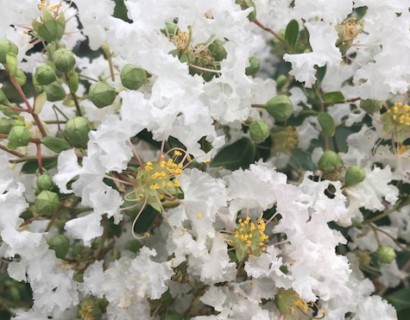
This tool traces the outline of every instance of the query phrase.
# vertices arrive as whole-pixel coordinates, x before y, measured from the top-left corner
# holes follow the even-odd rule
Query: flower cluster
[[[120,320],[146,319],[247,320],[370,319],[407,320],[410,309],[408,284],[410,231],[410,58],[410,1],[350,0],[98,0],[21,0],[7,3],[0,17],[0,318],[19,320],[45,319]]]

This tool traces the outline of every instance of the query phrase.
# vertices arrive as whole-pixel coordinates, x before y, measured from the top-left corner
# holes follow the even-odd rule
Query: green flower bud
[[[396,258],[396,254],[393,248],[389,246],[385,245],[380,245],[376,253],[378,261],[383,264],[388,264],[392,263],[395,259]]]
[[[360,108],[364,110],[366,112],[370,114],[372,114],[381,110],[382,106],[382,104],[380,101],[371,99],[366,99],[368,100],[361,100],[360,103]]]
[[[9,71],[10,76],[15,77],[17,73],[18,68],[16,67],[18,66],[17,55],[14,53],[11,52],[6,54],[6,66],[8,73]]]
[[[277,77],[276,82],[277,90],[280,91],[286,84],[288,79],[287,78],[285,75],[282,74]]]
[[[70,71],[75,65],[75,58],[72,52],[69,50],[65,48],[59,48],[54,54],[54,60],[57,71],[58,70],[65,73]]]
[[[268,138],[270,134],[270,130],[268,124],[262,120],[256,120],[251,123],[249,127],[250,136],[252,140],[256,143],[260,143],[264,141]]]
[[[56,257],[60,259],[64,259],[68,252],[70,247],[70,240],[65,235],[59,234],[53,237],[48,241],[49,247],[50,249],[55,251]]]
[[[66,97],[66,93],[64,89],[61,84],[56,81],[55,81],[49,85],[45,86],[45,90],[47,98],[48,101],[53,102],[62,100]]]
[[[86,118],[82,117],[74,117],[67,122],[64,130],[65,136],[68,141],[73,147],[80,148],[86,148],[89,139],[88,135],[91,129],[90,124]]]
[[[358,166],[351,166],[346,170],[345,177],[345,186],[348,187],[356,185],[362,182],[366,177],[366,173],[364,169],[362,167]]]
[[[147,80],[147,76],[146,71],[142,69],[135,66],[131,64],[128,64],[124,66],[124,67],[121,71],[120,75],[121,81],[124,87],[128,89],[135,90],[139,89]]]
[[[26,84],[27,80],[27,78],[25,74],[22,69],[18,68],[16,72],[16,73],[15,77],[17,82],[20,86],[24,86]]]
[[[225,49],[221,40],[215,39],[208,47],[209,52],[210,52],[216,61],[221,61],[227,57],[227,52]]]
[[[37,189],[40,191],[47,190],[51,190],[54,186],[54,184],[50,176],[46,174],[42,174],[44,175],[39,175],[36,180]]]
[[[24,126],[14,126],[10,131],[8,137],[8,148],[13,149],[17,149],[15,148],[26,146],[29,144],[31,136],[29,130]]]
[[[43,13],[41,21],[33,20],[32,26],[38,37],[48,42],[59,41],[62,37],[64,33],[66,24],[65,17],[61,11],[57,17],[53,16],[55,14],[49,11],[51,10],[45,9],[41,12]]]
[[[71,93],[75,93],[78,89],[79,85],[79,77],[78,73],[73,70],[71,70],[68,74],[68,86]]]
[[[13,120],[6,118],[0,118],[0,134],[9,134],[10,131],[13,127]]]
[[[48,85],[52,83],[56,80],[56,76],[55,71],[50,65],[45,64],[36,68],[34,76],[37,82],[41,85]]]
[[[105,82],[101,81],[102,82],[97,82],[92,84],[89,90],[89,98],[98,108],[102,108],[112,104],[114,101],[116,97],[116,92],[114,88]]]
[[[333,151],[329,150],[328,150],[323,153],[323,154],[319,160],[318,165],[319,169],[325,173],[329,172],[333,172],[339,170],[343,165],[343,164],[342,160],[338,154]]]
[[[266,111],[276,120],[279,121],[286,121],[293,113],[293,105],[291,101],[288,96],[284,95],[278,95],[267,102],[265,106]]]
[[[37,196],[35,202],[35,207],[38,213],[39,213],[46,216],[51,217],[57,209],[59,207],[60,203],[57,193],[46,190],[42,190]]]
[[[252,75],[253,75],[259,71],[260,65],[259,59],[253,56],[249,57],[249,65],[245,70],[245,74],[249,76]]]
[[[6,62],[6,57],[8,53],[13,53],[11,54],[17,55],[18,53],[18,48],[15,44],[8,40],[2,39],[0,41],[0,63],[5,64]]]

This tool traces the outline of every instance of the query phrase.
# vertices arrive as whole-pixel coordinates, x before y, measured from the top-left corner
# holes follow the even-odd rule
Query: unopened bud
[[[62,100],[66,97],[66,93],[64,89],[61,84],[56,81],[55,81],[49,85],[45,86],[45,90],[47,98],[48,101],[53,102]]]
[[[49,246],[50,249],[55,251],[56,257],[60,259],[64,259],[68,252],[70,247],[70,242],[67,236],[60,234],[53,236],[48,242]]]
[[[11,52],[6,54],[6,66],[7,70],[10,75],[10,76],[15,77],[17,73],[18,67],[17,55],[14,53]]]
[[[6,62],[6,57],[8,53],[13,53],[11,54],[17,55],[18,53],[18,47],[12,42],[8,40],[2,39],[0,41],[0,63],[5,64]]]
[[[360,103],[360,108],[364,110],[366,112],[370,114],[372,114],[381,110],[382,106],[382,104],[380,101],[371,99],[366,99],[368,100],[361,100]]]
[[[89,98],[98,108],[102,108],[112,104],[114,101],[116,97],[116,92],[114,88],[105,82],[101,81],[102,82],[97,82],[92,84],[89,90]]]
[[[256,120],[251,123],[249,127],[250,135],[251,139],[256,143],[260,143],[264,141],[268,138],[270,134],[270,130],[268,124],[262,120]]]
[[[249,76],[249,75],[253,75],[259,71],[260,65],[259,59],[253,56],[249,57],[249,65],[245,70],[245,74]]]
[[[67,122],[64,130],[65,136],[68,141],[73,147],[82,148],[86,148],[89,139],[88,135],[91,129],[90,125],[87,119],[83,117],[74,117]]]
[[[75,58],[72,52],[69,50],[65,48],[59,48],[54,54],[54,60],[57,71],[58,70],[65,73],[70,71],[75,65]]]
[[[40,191],[47,190],[51,190],[54,186],[54,184],[50,176],[46,174],[44,174],[39,176],[38,176],[36,180],[37,189]]]
[[[50,65],[45,64],[36,68],[34,76],[37,82],[41,85],[48,85],[52,83],[56,80],[56,76],[55,71]]]
[[[46,190],[42,190],[37,196],[35,202],[35,207],[38,213],[42,214],[49,217],[54,214],[54,213],[57,209],[59,207],[60,203],[57,193]]]
[[[9,134],[10,131],[13,127],[13,120],[6,118],[0,118],[0,134]]]
[[[342,160],[338,154],[333,151],[329,150],[328,150],[323,153],[323,154],[319,160],[318,165],[319,169],[325,173],[332,172],[339,170],[343,165],[343,164]]]
[[[78,89],[79,85],[79,77],[78,73],[73,70],[71,70],[68,74],[68,86],[71,93],[75,93]]]
[[[146,81],[147,80],[147,76],[146,71],[131,64],[126,64],[123,68],[120,75],[121,81],[124,87],[128,89],[135,90],[139,89]]]
[[[366,174],[365,169],[359,166],[352,166],[348,168],[347,169],[345,175],[345,186],[348,187],[356,185],[362,182],[366,177]]]
[[[288,96],[284,95],[278,95],[267,102],[265,106],[266,111],[276,120],[279,121],[286,121],[293,113],[293,105],[291,101]]]
[[[215,39],[208,47],[209,52],[210,52],[216,61],[221,61],[227,57],[227,52],[225,49],[221,40]]]
[[[27,77],[23,71],[22,69],[18,68],[17,69],[16,73],[15,78],[17,82],[20,86],[24,86],[25,85],[27,81]]]
[[[378,261],[383,264],[388,264],[392,263],[395,259],[396,258],[396,254],[393,248],[389,246],[385,245],[380,245],[376,253]]]
[[[51,12],[47,9],[42,10],[42,17],[41,21],[33,20],[32,26],[38,37],[48,42],[59,41],[62,37],[64,33],[66,24],[65,18],[63,12],[59,12],[57,17]]]
[[[288,80],[286,76],[282,74],[280,75],[276,78],[276,82],[277,90],[280,91],[286,84]]]
[[[10,131],[8,137],[8,148],[13,149],[17,149],[15,148],[26,146],[29,144],[31,136],[29,130],[24,126],[14,126]]]

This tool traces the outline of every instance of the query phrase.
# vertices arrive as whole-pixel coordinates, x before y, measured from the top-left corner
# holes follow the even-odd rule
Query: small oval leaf
[[[48,136],[42,138],[41,141],[47,148],[57,153],[67,150],[71,148],[70,144],[65,140],[60,138]]]
[[[336,128],[335,122],[331,115],[329,113],[325,112],[320,112],[318,116],[318,121],[321,127],[322,131],[322,132],[325,136],[330,137],[334,136]]]
[[[211,167],[216,167],[220,166],[233,171],[240,168],[244,169],[248,168],[250,164],[254,161],[256,149],[254,143],[247,138],[243,138],[221,149],[214,158],[211,163]]]
[[[289,45],[292,49],[294,48],[298,37],[299,29],[299,25],[297,21],[295,20],[291,20],[288,24],[285,31],[285,38]]]
[[[334,91],[330,92],[324,93],[323,99],[325,104],[330,104],[344,103],[345,99],[345,98],[342,92],[338,91]]]

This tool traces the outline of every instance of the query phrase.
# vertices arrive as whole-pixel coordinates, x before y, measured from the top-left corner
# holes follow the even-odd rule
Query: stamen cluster
[[[263,219],[258,219],[257,223],[251,222],[249,215],[244,219],[240,219],[238,228],[234,232],[231,238],[228,242],[234,247],[236,255],[239,261],[250,255],[260,256],[262,252],[266,250],[266,244],[268,240],[268,237],[265,233],[266,224]]]

